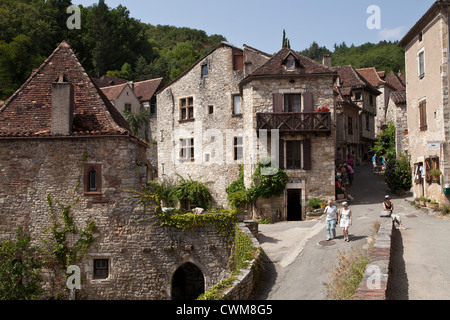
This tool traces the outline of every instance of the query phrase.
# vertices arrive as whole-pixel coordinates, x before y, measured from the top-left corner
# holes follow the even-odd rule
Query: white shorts
[[[340,227],[343,228],[350,227],[350,219],[341,219],[340,223]]]

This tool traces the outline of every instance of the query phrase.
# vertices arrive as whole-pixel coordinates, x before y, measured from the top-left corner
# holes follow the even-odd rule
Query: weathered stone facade
[[[275,156],[271,149],[271,136],[276,135],[279,128],[269,128],[268,140],[259,135],[258,114],[275,115],[274,94],[281,100],[286,95],[296,95],[304,109],[296,111],[306,128],[281,133],[277,146],[293,140],[306,145],[295,150],[303,156],[301,149],[308,150],[309,165],[307,169],[287,170],[290,181],[286,189],[302,190],[301,203],[296,219],[305,218],[307,201],[312,197],[327,199],[334,198],[335,129],[331,124],[335,123],[335,114],[333,85],[336,75],[334,71],[285,48],[273,57],[247,46],[242,49],[223,43],[158,93],[158,128],[160,135],[158,146],[159,176],[163,178],[174,178],[179,175],[208,183],[213,195],[215,206],[228,206],[225,189],[238,177],[240,163],[244,165],[245,184],[248,188],[259,160],[267,156]],[[266,216],[282,220],[290,219],[287,213],[287,194],[269,201],[258,200],[256,210]],[[283,58],[294,60],[295,70],[286,72]],[[321,107],[329,107],[329,112],[322,115],[315,111]],[[292,111],[277,116],[295,116]],[[324,129],[320,127],[322,119]]]
[[[227,44],[222,44],[214,50],[172,83],[164,88],[157,96],[158,110],[158,130],[160,134],[157,141],[158,145],[158,162],[160,178],[168,177],[176,180],[176,173],[185,178],[189,176],[193,179],[208,183],[213,195],[215,206],[226,206],[227,202],[226,188],[238,177],[240,161],[234,159],[233,150],[234,137],[242,135],[245,125],[242,112],[233,112],[234,96],[241,96],[239,84],[244,76],[244,69],[236,66],[233,59],[236,54],[244,55],[243,50]],[[194,139],[194,149],[193,159],[180,159],[181,139]],[[182,99],[193,99],[193,116],[189,119],[181,119],[180,106]],[[202,68],[208,68],[208,74],[202,77]]]
[[[168,299],[186,296],[185,292],[193,282],[199,294],[229,276],[227,267],[231,253],[232,236],[210,227],[198,227],[189,231],[170,227],[162,227],[156,215],[139,213],[140,204],[125,191],[138,189],[152,179],[151,163],[147,157],[148,144],[132,136],[124,119],[90,80],[67,43],[63,42],[22,87],[0,110],[0,240],[13,239],[17,228],[22,227],[29,233],[35,246],[52,248],[55,241],[51,231],[56,220],[63,227],[62,209],[70,206],[69,215],[77,229],[83,229],[91,222],[95,223],[94,240],[87,250],[87,255],[75,263],[81,270],[82,286],[78,296],[83,299]],[[50,298],[62,294],[67,299],[65,270],[53,264],[44,266],[45,293],[43,298]],[[73,107],[73,126],[67,126],[68,132],[55,131],[52,122],[52,103],[58,103],[62,109]],[[58,86],[73,87],[73,94],[57,101],[53,98],[52,84],[59,78]],[[80,235],[70,232],[65,243],[69,248],[74,246]]]

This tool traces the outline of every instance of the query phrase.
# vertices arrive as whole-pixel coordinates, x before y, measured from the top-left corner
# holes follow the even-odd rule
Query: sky
[[[143,22],[155,25],[167,25],[204,30],[208,35],[217,34],[224,36],[229,42],[237,46],[247,45],[271,54],[281,50],[283,29],[293,49],[299,51],[306,49],[314,42],[333,51],[333,44],[361,45],[368,42],[377,43],[382,40],[392,41],[400,40],[431,6],[436,0],[323,0],[319,1],[315,0],[229,0],[225,1],[201,0],[104,0],[111,9],[121,4],[130,11],[130,16]],[[96,0],[72,0],[72,4],[88,6],[99,2]]]

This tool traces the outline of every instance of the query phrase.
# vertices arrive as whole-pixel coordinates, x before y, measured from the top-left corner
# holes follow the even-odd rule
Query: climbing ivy
[[[58,200],[52,200],[51,194],[47,194],[46,199],[49,207],[52,224],[48,231],[50,236],[44,240],[48,247],[49,258],[50,262],[55,262],[62,270],[66,270],[68,266],[75,264],[83,258],[87,253],[90,247],[95,240],[93,234],[96,229],[95,223],[91,220],[84,229],[80,229],[75,225],[73,217],[70,214],[71,208],[79,202],[78,196],[70,205],[64,205]],[[84,165],[87,159],[87,151],[84,151],[80,171],[75,188],[75,192],[79,189]],[[79,235],[78,240],[70,247],[67,238],[69,234],[75,235]],[[61,213],[57,216],[55,212],[55,202],[59,207]]]
[[[53,241],[47,241],[48,243],[53,242],[49,250],[59,266],[63,270],[67,269],[68,266],[75,264],[79,261],[86,255],[88,250],[92,243],[96,240],[93,235],[96,228],[94,221],[90,221],[84,229],[77,228],[74,222],[73,218],[70,214],[71,209],[79,200],[78,198],[71,204],[67,206],[63,205],[57,200],[54,201],[60,206],[61,213],[59,217],[63,220],[63,224],[59,223],[57,218],[54,213],[54,205],[50,194],[47,194],[47,200],[50,210],[52,221],[51,233]],[[70,248],[67,242],[67,235],[70,234],[79,235],[77,242]]]
[[[271,159],[263,159],[258,165],[256,170],[252,177],[252,185],[249,189],[245,188],[243,167],[241,165],[238,179],[234,182],[226,189],[228,196],[228,200],[231,206],[235,208],[242,208],[260,198],[268,199],[282,195],[289,180],[286,172],[280,169],[271,166]]]

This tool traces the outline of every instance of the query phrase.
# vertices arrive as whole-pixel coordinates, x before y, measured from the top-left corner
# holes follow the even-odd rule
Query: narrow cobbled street
[[[330,282],[330,272],[337,264],[340,253],[347,252],[356,248],[366,248],[374,233],[373,229],[374,223],[378,221],[384,198],[389,192],[382,176],[374,175],[370,166],[357,167],[354,184],[349,193],[355,199],[349,204],[353,214],[353,225],[350,229],[350,242],[344,242],[341,229],[337,227],[337,238],[332,241],[326,241],[325,220],[297,222],[285,222],[268,225],[261,225],[258,238],[265,253],[265,276],[255,296],[255,300],[324,300],[327,294],[324,283]],[[450,264],[450,252],[447,246],[450,240],[450,220],[430,216],[409,204],[406,199],[391,195],[397,213],[401,214],[406,230],[396,230],[393,254],[392,277],[388,299],[450,299],[449,273],[442,269]],[[433,286],[439,287],[437,292]]]

